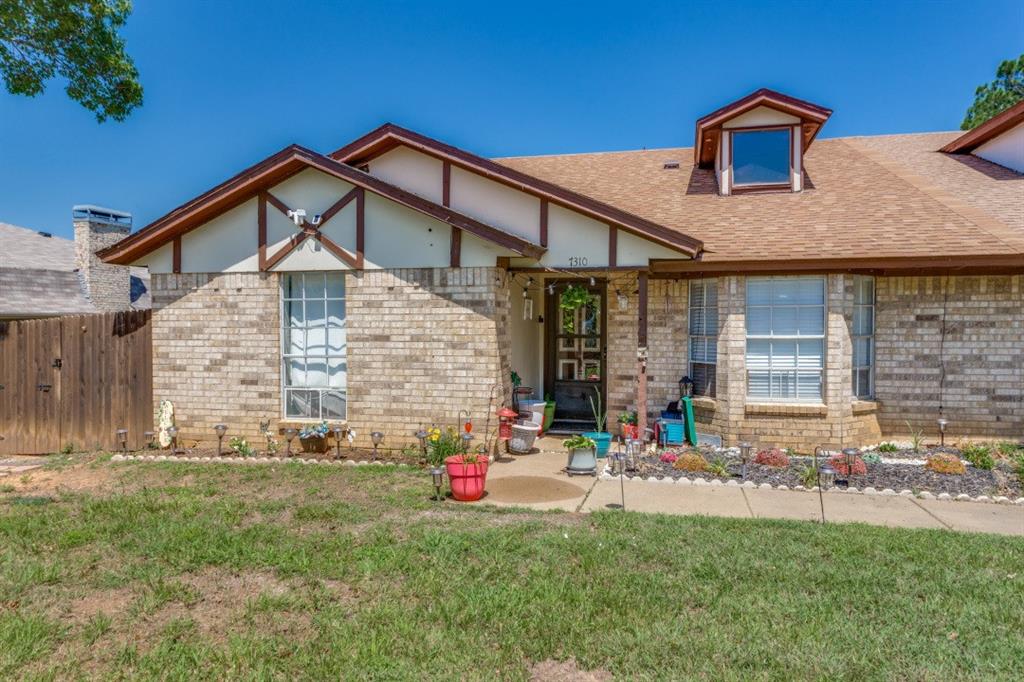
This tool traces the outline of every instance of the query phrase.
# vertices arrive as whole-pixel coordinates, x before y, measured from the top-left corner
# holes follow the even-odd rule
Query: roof
[[[572,189],[588,191],[593,197],[701,240],[706,248],[699,261],[680,264],[680,269],[711,269],[770,261],[773,267],[812,261],[896,263],[940,258],[958,265],[1003,263],[1024,267],[1023,176],[983,160],[951,156],[933,151],[952,139],[953,133],[820,140],[805,156],[805,188],[802,192],[719,196],[713,170],[694,167],[666,170],[663,163],[693,152],[692,148],[681,148],[496,159],[502,165]]]
[[[694,164],[704,167],[711,167],[714,163],[717,143],[721,126],[726,122],[758,107],[765,106],[800,118],[803,125],[803,148],[804,152],[810,146],[820,129],[832,114],[832,110],[764,87],[744,97],[730,103],[697,120],[695,129]]]
[[[1024,99],[1004,111],[948,143],[939,150],[943,152],[961,154],[970,152],[994,138],[1024,122]]]
[[[0,318],[98,312],[87,296],[76,263],[74,241],[56,236],[45,236],[39,231],[0,222]],[[132,308],[147,309],[151,307],[148,271],[144,268],[132,267],[130,280]]]
[[[538,258],[546,251],[543,247],[395,186],[365,172],[298,145],[290,145],[174,210],[97,254],[107,263],[128,264],[254,196],[306,168],[313,168],[385,197],[405,206],[505,247],[524,256]]]
[[[576,188],[533,175],[520,169],[482,157],[393,124],[388,123],[328,155],[333,159],[357,166],[398,146],[404,145],[474,172],[495,181],[550,201],[626,230],[690,256],[700,253],[702,246],[700,240],[631,212],[623,206],[604,201],[582,188]]]

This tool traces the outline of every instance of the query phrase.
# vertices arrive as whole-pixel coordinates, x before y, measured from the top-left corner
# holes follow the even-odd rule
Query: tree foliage
[[[1020,57],[1002,62],[996,71],[996,79],[989,83],[980,86],[976,89],[974,102],[968,110],[960,129],[969,130],[979,125],[1024,99],[1024,53]]]
[[[135,65],[125,50],[124,42],[117,32],[124,24],[132,8],[131,0],[0,0],[0,68],[6,88],[12,94],[35,96],[43,92],[47,81],[55,77],[66,79],[66,94],[94,113],[100,123],[110,117],[121,122],[142,102],[143,92]]]

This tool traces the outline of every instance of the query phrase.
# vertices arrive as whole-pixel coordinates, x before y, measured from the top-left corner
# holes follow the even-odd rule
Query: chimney
[[[130,309],[130,271],[128,266],[105,264],[96,256],[96,252],[121,240],[131,232],[132,218],[130,213],[89,205],[75,205],[73,209],[74,236],[77,267],[87,296],[100,311],[116,311]]]

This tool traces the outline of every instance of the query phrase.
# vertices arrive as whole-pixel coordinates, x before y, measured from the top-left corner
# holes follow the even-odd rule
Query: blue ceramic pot
[[[601,458],[606,457],[610,447],[611,441],[611,434],[606,432],[590,432],[582,434],[582,435],[591,439],[596,443],[596,447],[597,457]]]

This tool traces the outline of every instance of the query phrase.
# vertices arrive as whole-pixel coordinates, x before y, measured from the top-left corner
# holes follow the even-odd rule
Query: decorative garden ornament
[[[162,400],[159,404],[157,415],[158,441],[161,448],[167,448],[171,446],[173,438],[168,430],[174,423],[174,413],[173,404],[168,400]]]

